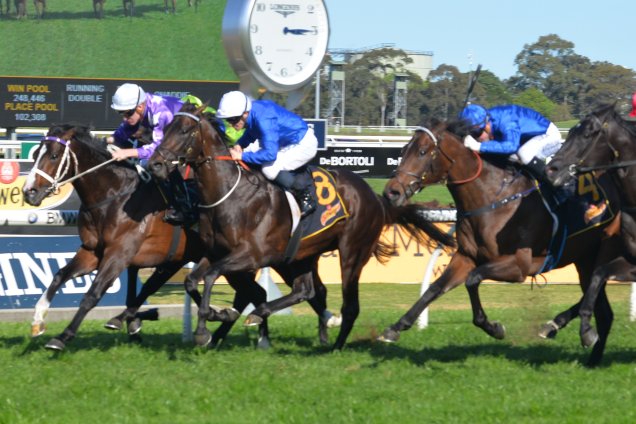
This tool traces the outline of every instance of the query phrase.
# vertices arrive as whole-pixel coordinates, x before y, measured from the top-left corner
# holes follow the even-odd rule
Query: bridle
[[[448,185],[459,185],[471,182],[478,178],[482,171],[483,167],[482,159],[477,152],[472,151],[478,162],[478,167],[476,173],[469,178],[453,181],[448,178],[456,163],[455,159],[453,158],[444,151],[441,146],[441,142],[431,130],[425,127],[417,127],[414,132],[424,132],[429,136],[433,143],[433,147],[426,154],[431,154],[431,160],[433,161],[438,153],[442,154],[451,164],[442,180],[446,180]],[[423,185],[427,178],[426,170],[420,175],[410,172],[398,170],[395,171],[396,174],[403,174],[414,179],[414,180],[408,183],[406,188],[414,194],[422,190]],[[412,143],[416,141],[415,137],[410,143]]]
[[[577,164],[571,164],[568,170],[571,176],[575,176],[578,174],[582,174],[593,171],[602,170],[607,170],[623,168],[636,165],[636,160],[626,161],[622,162],[618,161],[621,152],[611,143],[609,135],[605,133],[609,127],[608,121],[601,122],[599,118],[594,115],[590,115],[590,119],[593,119],[599,123],[600,128],[597,135],[592,142],[588,144]],[[587,166],[581,166],[585,161],[594,149],[596,145],[603,135],[606,135],[603,139],[612,153],[613,159],[610,164],[605,165]]]
[[[35,161],[28,179],[34,178],[36,174],[48,181],[52,185],[46,189],[46,193],[54,193],[58,192],[61,186],[75,179],[75,178],[64,180],[63,179],[70,171],[72,163],[74,164],[75,175],[78,175],[78,161],[76,156],[69,146],[70,141],[54,136],[46,136],[41,139],[41,145],[38,155]],[[46,153],[47,152],[46,145],[42,144],[44,141],[50,141],[58,143],[64,146],[63,154],[54,176],[50,175],[39,168],[40,162]]]
[[[214,160],[233,160],[230,156],[226,155],[214,156],[206,156],[202,159],[198,160],[194,159],[190,159],[186,156],[180,158],[171,151],[160,145],[156,151],[164,160],[164,164],[169,168],[166,164],[189,164],[195,169],[207,164]],[[201,118],[194,114],[187,112],[177,112],[173,116],[185,116],[195,121],[196,125],[191,127],[188,131],[189,133],[189,139],[186,143],[186,155],[193,151],[191,144],[194,143],[201,134]],[[248,169],[242,161],[234,161],[238,170],[237,180],[227,193],[214,203],[208,204],[199,204],[198,207],[205,209],[213,208],[224,202],[236,189],[240,182],[242,174],[242,168]],[[171,161],[169,156],[173,156],[175,160]],[[204,145],[205,138],[200,142]]]

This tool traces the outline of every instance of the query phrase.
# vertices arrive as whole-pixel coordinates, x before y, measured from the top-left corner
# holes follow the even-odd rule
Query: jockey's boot
[[[304,217],[312,213],[316,210],[316,203],[312,193],[312,187],[314,183],[313,179],[307,167],[300,167],[295,173],[295,180],[293,186],[293,193],[301,209],[301,217]]]
[[[301,168],[302,172],[293,173],[289,171],[280,171],[276,178],[273,181],[279,186],[293,194],[298,204],[301,211],[301,217],[304,217],[315,210],[315,204],[310,192],[307,187],[307,179],[309,179],[311,184],[313,184],[313,180],[308,176],[307,172],[304,172],[304,168]]]
[[[555,187],[549,180],[545,171],[546,165],[544,161],[535,157],[529,163],[524,165],[525,169],[546,188],[545,198],[552,209],[555,210],[573,196],[572,186]]]
[[[182,225],[188,227],[192,225],[198,221],[198,210],[197,212],[198,194],[195,180],[183,180],[179,171],[171,173],[167,182],[164,186],[168,198],[169,206],[166,210],[163,220],[173,225]]]

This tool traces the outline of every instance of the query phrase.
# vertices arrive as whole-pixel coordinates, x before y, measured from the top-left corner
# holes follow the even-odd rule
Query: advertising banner
[[[49,286],[56,272],[67,264],[74,256],[80,245],[79,236],[40,236],[18,237],[0,236],[0,309],[12,309],[33,308],[37,301]],[[83,295],[87,292],[95,277],[95,272],[84,276],[72,279],[62,286],[52,302],[51,307],[78,307]],[[125,270],[113,283],[99,303],[99,306],[125,306],[127,273]],[[137,282],[139,290],[140,286],[139,279]]]

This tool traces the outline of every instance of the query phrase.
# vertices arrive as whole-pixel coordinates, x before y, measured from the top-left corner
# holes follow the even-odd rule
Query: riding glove
[[[478,152],[480,151],[481,143],[479,142],[473,137],[471,135],[467,135],[464,139],[464,145],[470,149]]]

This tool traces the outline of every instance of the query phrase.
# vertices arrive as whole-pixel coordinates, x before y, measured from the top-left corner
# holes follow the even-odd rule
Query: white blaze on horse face
[[[29,190],[34,187],[35,182],[35,178],[38,173],[39,162],[43,156],[46,152],[46,146],[42,145],[39,152],[38,156],[26,179],[23,187],[23,191]]]

